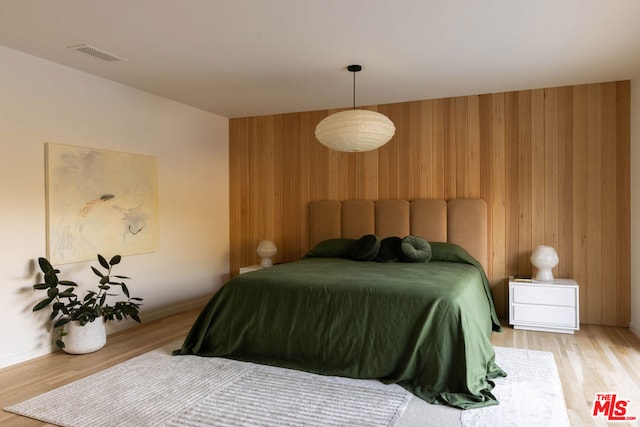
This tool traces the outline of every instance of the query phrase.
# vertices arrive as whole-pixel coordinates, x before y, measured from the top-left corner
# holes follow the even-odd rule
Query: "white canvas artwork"
[[[54,265],[84,261],[95,260],[98,253],[105,256],[137,254],[158,251],[158,203],[157,162],[156,157],[89,148],[47,143],[45,150],[46,155],[47,237],[47,256]]]

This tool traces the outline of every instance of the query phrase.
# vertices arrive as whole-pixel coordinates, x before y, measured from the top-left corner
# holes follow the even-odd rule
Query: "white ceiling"
[[[584,83],[629,79],[640,73],[640,0],[17,0],[0,0],[0,44],[227,117],[239,117],[352,106],[352,77],[345,67],[351,63],[363,64],[363,71],[356,75],[357,105],[366,105]],[[65,48],[82,42],[128,60],[106,63]]]

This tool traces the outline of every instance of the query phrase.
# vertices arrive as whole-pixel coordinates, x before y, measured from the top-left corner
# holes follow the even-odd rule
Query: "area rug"
[[[496,386],[493,392],[500,402],[500,405],[461,412],[461,424],[466,427],[495,427],[528,426],[561,427],[570,425],[560,379],[552,352],[512,349],[495,347],[497,364],[508,373],[508,377],[496,379]]]
[[[413,396],[397,385],[384,385],[377,381],[321,376],[303,372],[218,358],[205,358],[193,356],[170,356],[171,350],[180,345],[172,344],[4,409],[10,412],[62,426],[210,426],[390,426],[401,427],[439,425],[471,426],[526,425],[562,426],[568,424],[559,378],[551,353],[512,349],[496,348],[497,362],[511,375],[497,381],[495,392],[502,404],[493,407],[463,411],[439,405],[431,405]]]

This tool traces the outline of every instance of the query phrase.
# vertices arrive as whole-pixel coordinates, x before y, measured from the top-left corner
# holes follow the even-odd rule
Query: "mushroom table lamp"
[[[277,248],[274,242],[269,240],[263,240],[259,242],[257,249],[257,254],[262,258],[261,265],[263,267],[270,267],[273,265],[272,258],[277,252]]]
[[[541,245],[536,248],[533,252],[530,259],[533,266],[535,266],[538,270],[535,279],[539,281],[554,281],[552,270],[558,263],[559,259],[554,247]]]

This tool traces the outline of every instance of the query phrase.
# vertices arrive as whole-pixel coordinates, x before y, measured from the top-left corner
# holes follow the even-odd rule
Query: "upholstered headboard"
[[[332,238],[358,238],[366,234],[375,234],[379,237],[417,235],[430,241],[451,242],[463,247],[487,269],[488,253],[487,209],[485,201],[481,199],[454,199],[447,201],[440,199],[421,199],[412,201],[402,200],[388,200],[368,201],[364,200],[342,201],[315,201],[310,203],[309,243],[311,247],[324,240]]]

